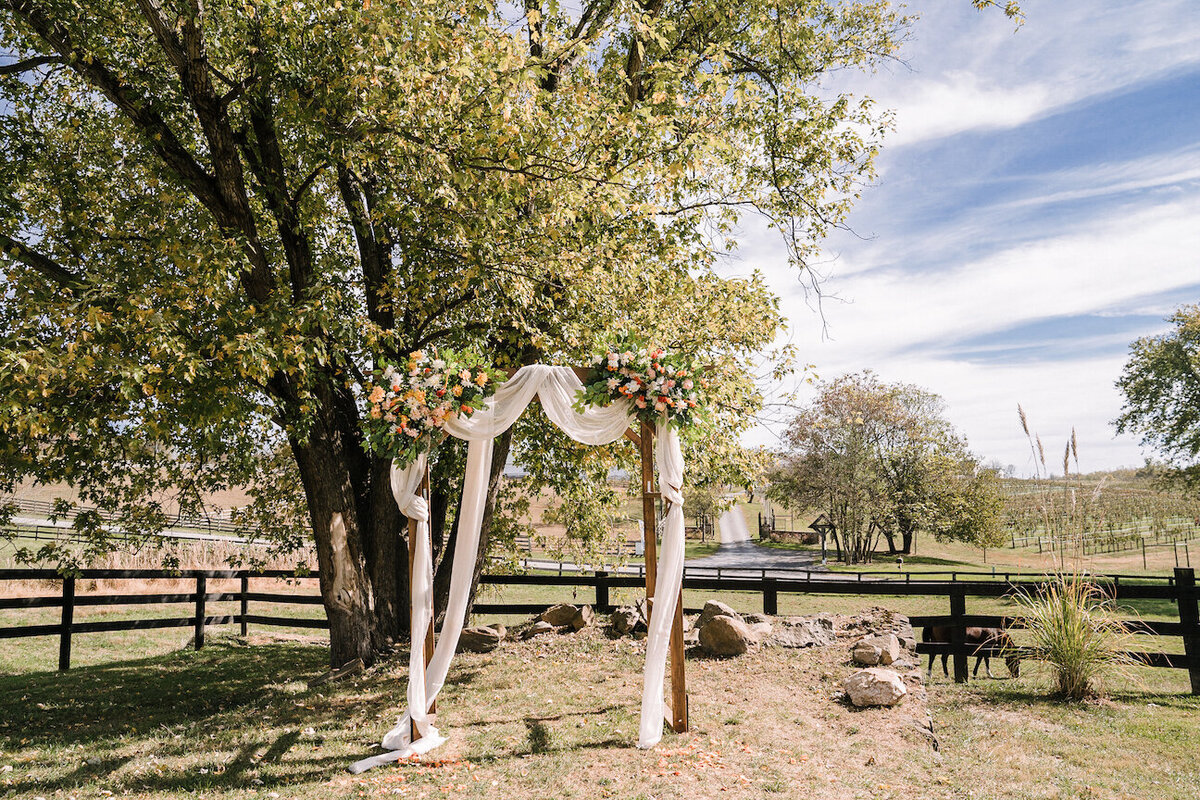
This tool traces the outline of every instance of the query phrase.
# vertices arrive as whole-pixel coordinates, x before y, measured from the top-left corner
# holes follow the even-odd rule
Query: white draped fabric
[[[629,403],[585,407],[582,412],[574,410],[575,397],[584,386],[571,368],[533,365],[522,368],[499,387],[487,404],[468,418],[447,419],[446,432],[469,443],[449,597],[443,625],[429,665],[425,666],[425,635],[415,635],[411,646],[407,712],[381,742],[391,752],[355,763],[354,772],[430,750],[445,742],[428,711],[446,679],[465,620],[490,471],[493,439],[512,425],[536,396],[549,419],[575,440],[590,445],[608,444],[621,438],[635,418]],[[661,739],[663,720],[663,686],[670,631],[682,578],[684,535],[682,503],[683,460],[676,432],[663,424],[655,450],[662,494],[667,504],[657,574],[656,597],[651,616],[638,747],[650,748]],[[401,513],[417,523],[411,591],[411,629],[415,634],[429,629],[433,571],[427,504],[418,494],[427,463],[423,455],[404,469],[392,468],[391,486]],[[415,743],[410,736],[413,726],[419,735]]]

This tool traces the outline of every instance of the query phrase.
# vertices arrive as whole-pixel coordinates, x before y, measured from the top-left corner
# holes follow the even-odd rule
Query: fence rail
[[[280,617],[249,613],[249,603],[319,605],[322,598],[310,593],[250,592],[250,580],[297,578],[291,571],[189,570],[173,573],[157,570],[84,570],[76,577],[62,577],[52,570],[0,569],[0,581],[61,579],[60,596],[0,598],[0,609],[33,608],[61,608],[60,623],[0,628],[0,639],[57,635],[60,639],[59,670],[69,669],[72,634],[192,626],[194,648],[203,647],[206,626],[238,623],[244,636],[249,624],[328,629],[326,619]],[[956,682],[967,680],[967,659],[972,655],[1002,651],[965,644],[966,627],[1021,627],[1018,617],[967,614],[966,597],[1005,597],[1019,591],[1036,592],[1047,580],[811,580],[765,573],[759,576],[702,576],[693,573],[683,576],[684,590],[761,593],[763,612],[777,615],[779,594],[850,594],[943,597],[949,599],[949,615],[911,617],[913,627],[950,626],[952,642],[918,642],[917,653],[953,655]],[[1156,580],[1140,576],[1105,575],[1105,592],[1115,600],[1162,599],[1175,601],[1179,622],[1133,622],[1133,631],[1152,635],[1182,637],[1184,653],[1142,652],[1129,654],[1147,666],[1188,670],[1193,694],[1200,694],[1200,609],[1194,571],[1190,568],[1176,568],[1173,575]],[[643,578],[636,574],[612,574],[603,570],[592,573],[483,575],[480,582],[486,585],[557,586],[593,589],[596,611],[612,612],[611,589],[644,587]],[[183,593],[76,595],[77,579],[194,579],[196,591]],[[76,606],[159,604],[189,603],[194,607],[190,616],[153,619],[74,622]],[[545,603],[476,603],[474,614],[534,613],[545,609]],[[215,617],[207,613],[208,603],[238,601],[240,613]],[[231,592],[208,592],[208,579],[239,579],[239,590]]]
[[[211,533],[216,532],[251,539],[257,538],[258,531],[250,526],[240,525],[225,519],[209,517],[197,517],[182,515],[167,515],[168,525],[178,527]],[[4,494],[0,499],[0,507],[11,504],[20,512],[39,515],[48,519],[55,514],[56,508],[54,502],[18,497]],[[119,521],[119,516],[108,511],[91,506],[74,506],[68,514],[59,516],[73,518],[80,513],[93,512],[103,521],[110,523]],[[43,528],[54,528],[58,526],[37,526]]]

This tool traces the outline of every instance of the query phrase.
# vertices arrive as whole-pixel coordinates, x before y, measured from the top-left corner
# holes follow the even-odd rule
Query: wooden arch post
[[[636,439],[631,429],[626,435],[638,444],[641,463],[641,489],[643,501],[643,530],[647,607],[651,611],[656,586],[657,568],[657,502],[661,497],[655,477],[653,440],[656,433],[655,425],[643,421]],[[666,721],[677,734],[688,730],[688,701],[686,691],[683,630],[683,598],[681,586],[677,600],[670,638],[670,674],[671,698],[666,713]]]
[[[410,518],[407,523],[408,539],[408,570],[410,593],[410,602],[415,562],[415,542],[417,535],[417,522]],[[425,634],[425,647],[424,658],[426,670],[431,661],[435,644],[434,634],[435,618],[432,595],[431,597],[430,608],[430,622]],[[430,500],[430,471],[427,463],[418,491],[420,496],[428,504]],[[414,721],[410,720],[410,741],[414,742],[421,738]],[[430,716],[436,714],[436,698],[429,705],[427,712]],[[421,633],[417,631],[410,631],[410,637],[415,640]]]

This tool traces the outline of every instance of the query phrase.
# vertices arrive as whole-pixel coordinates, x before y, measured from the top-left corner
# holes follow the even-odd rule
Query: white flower
[[[432,363],[432,367],[436,370],[440,371],[445,369],[446,365],[445,361],[441,359],[435,359]]]
[[[637,381],[629,381],[625,386],[626,389],[630,391],[635,391],[639,388]]]
[[[683,381],[681,385],[683,389],[688,390],[692,389],[694,385],[693,381],[689,378]]]
[[[607,387],[609,391],[617,390],[615,389],[620,385],[620,381],[614,378],[607,379]]]

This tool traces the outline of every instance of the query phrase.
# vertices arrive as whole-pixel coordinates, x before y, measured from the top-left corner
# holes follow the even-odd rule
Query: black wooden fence
[[[26,597],[0,597],[0,609],[62,608],[59,623],[0,628],[0,639],[55,635],[59,637],[59,670],[67,670],[70,664],[72,638],[73,634],[184,627],[193,627],[193,644],[196,649],[203,647],[205,626],[239,623],[242,636],[248,634],[248,624],[327,629],[328,623],[326,619],[282,617],[249,613],[249,602],[314,605],[322,605],[320,595],[250,591],[250,581],[254,579],[293,579],[297,576],[292,571],[186,570],[177,573],[160,570],[126,570],[91,569],[81,571],[77,576],[61,578],[61,595]],[[162,618],[76,622],[74,618],[75,607],[143,605],[149,604],[187,604],[194,610],[188,615]],[[79,580],[123,580],[127,579],[194,581],[195,591],[186,593],[76,594],[76,585]],[[0,569],[0,582],[18,580],[60,580],[55,570],[35,569]],[[209,603],[238,601],[240,614],[214,616],[207,613]],[[208,579],[235,579],[239,581],[239,590],[231,592],[208,592]]]
[[[241,570],[187,571],[172,573],[156,570],[83,570],[77,578],[61,578],[61,595],[11,598],[0,597],[0,609],[29,608],[62,608],[59,623],[0,628],[0,638],[58,635],[60,643],[59,669],[69,669],[72,634],[157,628],[192,627],[194,648],[203,647],[205,626],[238,623],[244,636],[250,624],[328,629],[327,620],[249,614],[249,603],[320,605],[321,598],[314,594],[250,591],[250,580],[295,578],[287,571],[252,572]],[[1035,592],[1046,580],[913,580],[910,573],[902,580],[820,580],[779,577],[765,573],[759,576],[700,576],[685,574],[682,587],[687,590],[761,593],[763,613],[777,615],[779,594],[829,594],[940,597],[949,599],[949,615],[910,617],[913,627],[950,626],[951,642],[918,642],[917,653],[953,655],[956,682],[967,680],[967,658],[980,653],[1003,654],[999,648],[981,648],[965,643],[965,627],[1021,627],[1019,618],[967,614],[966,597],[1006,597],[1020,591]],[[1200,694],[1200,607],[1193,569],[1177,567],[1173,576],[1158,578],[1139,576],[1091,576],[1115,601],[1154,599],[1173,601],[1178,610],[1179,622],[1129,622],[1131,629],[1141,633],[1182,637],[1184,653],[1138,652],[1129,654],[1145,666],[1188,670],[1193,694]],[[480,581],[485,585],[556,586],[593,589],[596,611],[612,611],[611,589],[644,587],[642,576],[598,571],[591,574],[548,574],[484,575]],[[170,594],[76,595],[77,579],[194,579],[195,592]],[[108,606],[187,603],[195,609],[191,615],[171,618],[74,622],[76,606]],[[546,609],[544,603],[476,603],[475,614],[532,614]],[[54,570],[0,570],[0,581],[59,579]],[[240,613],[226,616],[207,616],[207,603],[238,600]],[[207,592],[208,579],[238,579],[239,589],[233,592]]]

